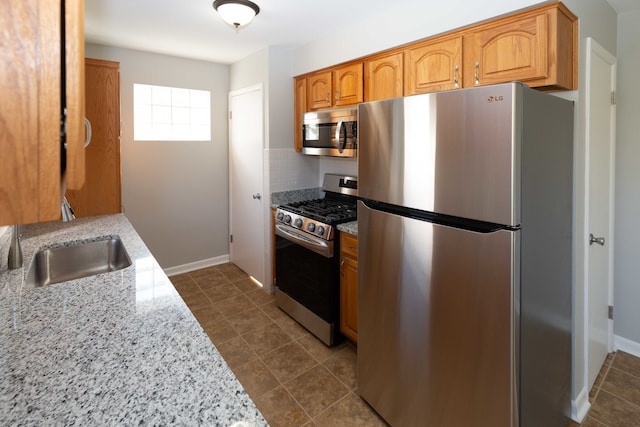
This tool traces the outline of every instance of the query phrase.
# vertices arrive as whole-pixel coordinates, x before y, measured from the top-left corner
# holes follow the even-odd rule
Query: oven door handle
[[[310,250],[327,258],[333,258],[333,242],[314,237],[284,224],[275,224],[275,234]]]

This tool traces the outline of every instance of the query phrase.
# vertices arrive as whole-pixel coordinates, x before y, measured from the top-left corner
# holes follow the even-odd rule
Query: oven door
[[[321,254],[316,242],[311,242],[307,240],[317,240],[310,236],[298,236],[305,233],[283,224],[276,224],[276,285],[279,291],[283,292],[326,322],[333,323],[339,321],[339,272],[338,257],[333,255],[334,241],[322,242],[331,252],[330,256],[326,253]]]

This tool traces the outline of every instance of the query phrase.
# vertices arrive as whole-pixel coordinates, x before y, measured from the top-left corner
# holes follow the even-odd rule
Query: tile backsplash
[[[276,192],[317,187],[322,186],[318,178],[319,174],[319,162],[318,157],[302,155],[293,149],[271,149],[265,151],[265,156],[268,160],[270,175],[270,192]]]
[[[333,173],[357,176],[357,160],[353,158],[346,158],[302,155],[293,149],[271,149],[264,152],[270,172],[270,191],[275,192],[321,187],[325,173]]]
[[[357,176],[357,159],[351,158],[329,157],[324,157],[320,157],[320,163],[319,178],[321,183],[325,173],[331,173],[348,175],[353,176]]]

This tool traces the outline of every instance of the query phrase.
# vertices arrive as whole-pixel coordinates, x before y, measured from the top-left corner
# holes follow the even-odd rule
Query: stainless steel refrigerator
[[[392,426],[488,426],[565,427],[570,413],[571,368],[573,103],[515,83],[443,92],[360,104],[358,123],[359,228],[358,279],[358,389],[362,397]]]

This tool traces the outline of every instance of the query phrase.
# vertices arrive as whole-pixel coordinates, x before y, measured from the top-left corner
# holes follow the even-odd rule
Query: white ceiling
[[[230,64],[268,46],[279,46],[295,48],[309,43],[358,19],[380,14],[394,2],[386,0],[253,0],[261,8],[260,13],[250,25],[238,32],[223,22],[212,7],[213,0],[85,0],[85,38],[87,42],[123,47]],[[416,0],[393,0],[407,2]]]
[[[278,46],[296,48],[322,38],[343,27],[351,25],[355,21],[364,20],[373,15],[384,16],[385,9],[401,3],[410,4],[416,0],[254,0],[261,8],[260,13],[249,26],[237,32],[222,21],[212,7],[213,0],[85,0],[85,36],[87,42],[137,49],[228,64],[233,63],[268,46]],[[620,13],[640,9],[640,0],[606,0]]]

